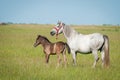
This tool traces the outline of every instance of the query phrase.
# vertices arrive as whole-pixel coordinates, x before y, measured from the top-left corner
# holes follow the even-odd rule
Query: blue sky
[[[103,24],[120,24],[120,0],[0,0],[0,22],[5,22],[22,23],[31,23],[48,24],[56,24],[58,20],[65,22],[67,24]]]

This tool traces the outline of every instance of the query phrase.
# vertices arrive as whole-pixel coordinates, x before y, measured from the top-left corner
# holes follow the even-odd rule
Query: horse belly
[[[87,45],[78,45],[78,50],[76,50],[82,53],[87,53],[91,52],[90,47]]]
[[[89,40],[90,39],[84,36],[83,37],[79,37],[78,39],[78,43],[75,45],[77,45],[80,52],[86,53],[90,52]]]
[[[75,37],[75,38],[68,41],[68,44],[69,46],[72,50],[84,53],[86,53],[90,52],[90,49],[88,43],[89,45],[88,41],[89,43],[88,39],[84,38],[86,37],[80,37],[79,36]]]

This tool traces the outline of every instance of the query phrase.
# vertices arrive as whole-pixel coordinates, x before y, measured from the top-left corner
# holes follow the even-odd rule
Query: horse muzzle
[[[53,32],[52,30],[50,33],[51,36],[54,36],[55,34],[54,30]]]

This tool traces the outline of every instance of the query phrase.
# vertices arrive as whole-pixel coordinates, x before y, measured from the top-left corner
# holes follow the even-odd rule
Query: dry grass
[[[52,29],[53,25],[20,25],[16,24],[18,25],[3,25],[5,26],[0,25],[0,80],[43,80],[47,79],[52,80],[118,80],[120,76],[119,72],[120,66],[119,64],[120,60],[120,53],[119,55],[120,49],[119,50],[120,44],[120,38],[119,36],[120,32],[120,28],[118,27],[106,27],[102,26],[98,27],[94,26],[90,26],[81,27],[83,26],[72,27],[75,29],[79,32],[86,34],[95,32],[99,32],[108,35],[110,39],[110,55],[111,65],[109,69],[105,69],[101,68],[101,59],[98,63],[96,68],[94,69],[91,68],[93,61],[93,57],[91,54],[89,55],[78,54],[77,57],[77,66],[73,66],[72,63],[72,56],[67,54],[68,62],[67,68],[63,67],[62,63],[61,66],[58,68],[56,68],[57,59],[56,56],[51,56],[50,58],[50,62],[47,66],[45,63],[44,56],[43,50],[42,52],[42,47],[38,46],[40,47],[34,48],[33,46],[35,39],[39,33],[40,34],[46,36],[50,39],[50,41],[54,42],[59,41],[55,39],[55,37],[49,35],[50,30]],[[59,36],[59,40],[66,41],[63,35],[62,34]]]

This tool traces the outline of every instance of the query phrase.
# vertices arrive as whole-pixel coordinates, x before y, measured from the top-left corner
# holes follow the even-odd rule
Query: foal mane
[[[44,36],[38,35],[39,39],[41,37],[42,38],[48,42],[51,43],[48,39],[48,38]]]

